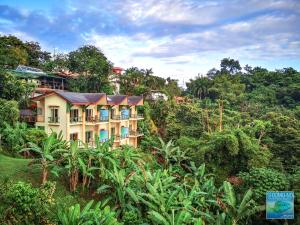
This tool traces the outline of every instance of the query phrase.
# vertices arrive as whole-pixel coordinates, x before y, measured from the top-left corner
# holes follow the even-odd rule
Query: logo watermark
[[[267,192],[266,195],[266,219],[294,219],[294,192],[290,191],[278,191],[276,192]]]

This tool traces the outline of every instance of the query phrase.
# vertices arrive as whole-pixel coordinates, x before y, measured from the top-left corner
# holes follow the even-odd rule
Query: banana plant
[[[81,210],[80,204],[76,204],[66,209],[59,209],[57,215],[57,219],[60,225],[118,225],[120,224],[117,220],[115,216],[115,212],[111,211],[110,207],[108,205],[107,207],[107,202],[102,202],[104,203],[99,202],[93,207],[92,208],[94,201],[92,200]]]
[[[39,155],[39,158],[34,159],[32,163],[36,163],[41,164],[42,170],[42,184],[44,184],[47,180],[48,175],[49,171],[49,167],[55,164],[55,156],[61,151],[65,151],[64,146],[65,146],[65,142],[61,141],[60,136],[58,136],[54,133],[52,133],[43,141],[41,147],[36,144],[31,142],[28,143],[29,147],[27,148],[23,148],[20,152],[32,151]]]
[[[134,190],[130,187],[130,182],[136,174],[133,170],[129,175],[124,169],[117,169],[117,167],[114,167],[113,171],[109,171],[109,170],[106,171],[109,177],[110,183],[111,184],[105,184],[99,187],[97,191],[100,193],[109,191],[111,192],[110,197],[110,198],[115,204],[115,208],[118,212],[118,214],[120,214],[127,209],[128,210],[132,210],[136,211],[136,208],[134,206],[135,203],[138,203],[138,198]]]
[[[172,160],[177,162],[184,159],[181,159],[180,157],[180,153],[179,155],[180,150],[178,146],[175,146],[173,141],[171,139],[169,142],[165,143],[162,138],[159,137],[159,142],[160,140],[161,147],[154,147],[157,151],[159,155],[163,157],[165,166],[169,165],[170,161],[172,161]]]
[[[265,208],[261,206],[257,206],[252,198],[253,193],[251,189],[249,189],[242,197],[240,202],[238,198],[237,198],[233,188],[231,184],[226,181],[225,180],[223,184],[224,192],[223,200],[225,204],[222,208],[226,214],[226,215],[231,221],[232,225],[245,224],[247,224],[247,219],[252,215],[264,209]]]
[[[62,152],[63,157],[67,163],[65,166],[66,170],[67,169],[69,177],[69,181],[70,191],[73,192],[77,189],[78,181],[79,177],[80,165],[80,160],[82,160],[83,155],[85,152],[81,149],[78,146],[79,142],[77,141],[72,141],[71,140],[69,149],[60,151]]]

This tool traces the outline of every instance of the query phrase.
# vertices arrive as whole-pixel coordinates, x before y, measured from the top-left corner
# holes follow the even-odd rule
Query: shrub
[[[115,224],[113,225],[117,225],[119,224],[116,218],[115,214],[106,203],[104,203],[98,202],[93,208],[93,201],[90,201],[81,211],[80,204],[76,204],[68,208],[59,209],[57,215],[57,219],[60,225],[80,224],[109,225]]]
[[[0,190],[2,191],[1,196],[1,201],[3,206],[5,210],[1,211],[1,222],[5,224],[49,224],[49,218],[50,208],[54,201],[52,197],[55,190],[55,184],[49,182],[40,188],[34,188],[31,184],[20,182],[13,184],[7,182],[2,184]]]
[[[243,188],[247,189],[252,188],[253,188],[254,196],[255,199],[261,202],[263,202],[265,198],[265,195],[267,191],[279,191],[286,190],[289,184],[287,177],[282,173],[273,169],[263,168],[253,168],[248,172],[243,172],[239,174],[243,181]]]

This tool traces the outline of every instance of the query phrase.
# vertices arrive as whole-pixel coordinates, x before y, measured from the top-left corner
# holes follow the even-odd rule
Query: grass
[[[41,169],[39,165],[34,165],[28,166],[33,159],[16,158],[5,155],[0,153],[0,181],[8,179],[14,182],[22,181],[30,183],[36,187],[40,186],[41,182]],[[62,202],[67,205],[78,203],[82,203],[83,204],[87,202],[87,200],[80,197],[80,196],[73,194],[69,192],[67,184],[60,178],[54,176],[50,174],[48,180],[56,182],[56,190],[54,196],[55,199]]]

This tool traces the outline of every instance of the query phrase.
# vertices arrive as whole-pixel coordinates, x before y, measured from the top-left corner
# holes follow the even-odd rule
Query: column
[[[86,142],[85,137],[85,132],[86,128],[85,130],[86,126],[85,128],[86,124],[85,115],[86,111],[85,113],[85,108],[83,105],[82,112],[82,135],[81,139],[84,144]]]

